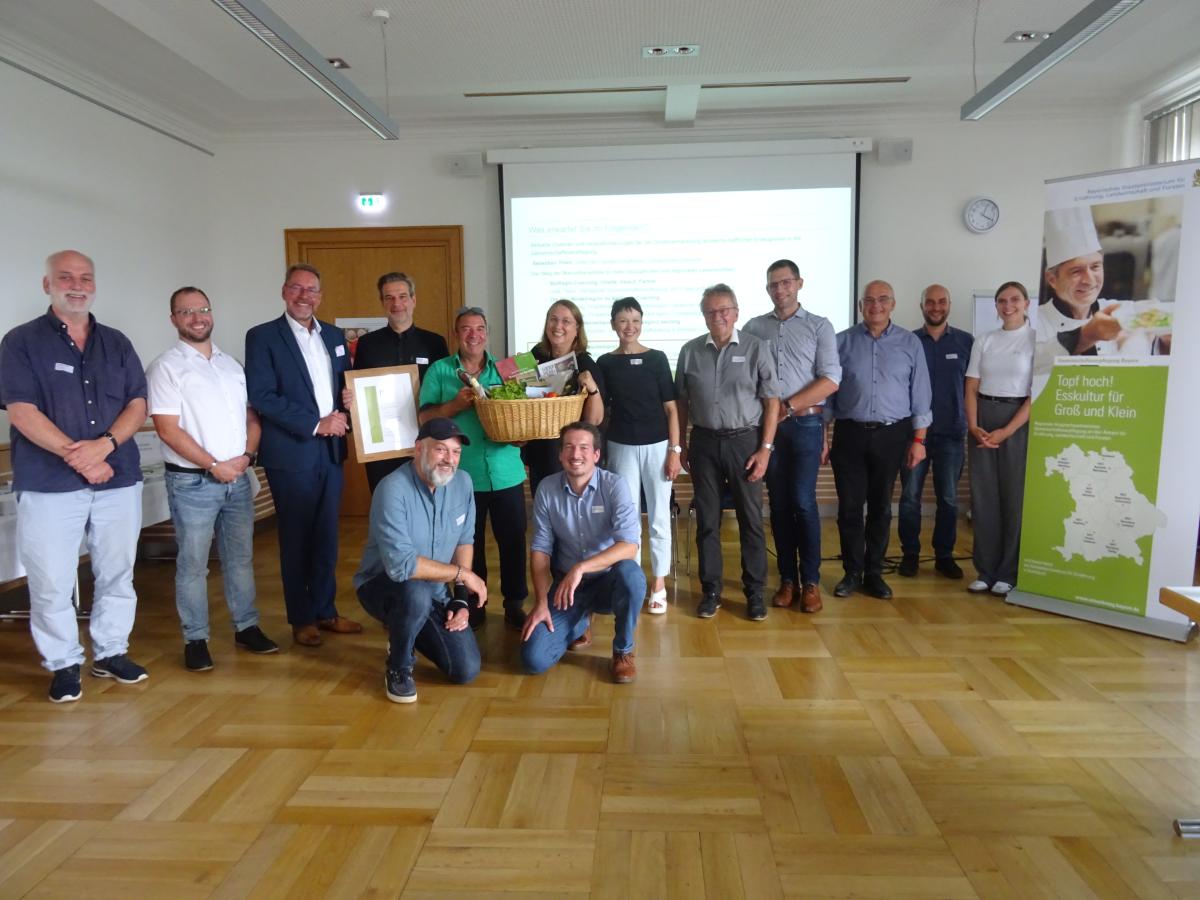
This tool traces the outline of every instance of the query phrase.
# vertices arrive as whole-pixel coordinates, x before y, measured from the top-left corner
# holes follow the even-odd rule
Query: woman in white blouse
[[[974,533],[973,559],[978,575],[967,590],[1005,596],[1015,585],[1017,574],[1032,376],[1036,336],[1027,319],[1029,300],[1027,289],[1017,281],[1003,283],[995,295],[995,305],[1003,328],[984,334],[974,342],[965,378],[965,403],[969,440],[971,502]]]

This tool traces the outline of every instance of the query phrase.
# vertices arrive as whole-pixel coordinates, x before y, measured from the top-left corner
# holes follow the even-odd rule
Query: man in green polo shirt
[[[489,512],[500,561],[500,582],[505,622],[509,627],[520,632],[526,617],[523,606],[528,594],[526,575],[526,513],[524,495],[525,470],[517,446],[488,440],[474,408],[475,394],[457,377],[460,369],[475,377],[485,388],[503,383],[492,356],[487,350],[488,330],[485,312],[477,307],[465,307],[457,311],[454,328],[459,352],[431,364],[421,385],[419,422],[439,417],[451,418],[471,442],[463,446],[460,469],[470,475],[474,488],[476,514],[472,570],[486,583],[487,573],[484,533]],[[472,603],[471,628],[479,628],[485,621],[485,610]]]

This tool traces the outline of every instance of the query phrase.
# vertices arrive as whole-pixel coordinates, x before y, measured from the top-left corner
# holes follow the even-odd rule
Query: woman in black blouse
[[[620,341],[617,349],[600,357],[597,363],[603,376],[604,398],[610,417],[607,438],[608,468],[624,477],[629,485],[633,501],[638,505],[640,492],[644,492],[649,523],[650,551],[653,585],[647,608],[650,613],[661,614],[667,610],[665,582],[671,558],[670,500],[671,484],[680,471],[680,436],[673,381],[667,356],[661,351],[648,349],[640,343],[642,310],[636,298],[628,297],[614,302],[610,322]]]
[[[602,377],[594,359],[586,352],[588,343],[581,310],[571,300],[562,299],[554,302],[547,312],[542,340],[530,351],[539,364],[555,359],[574,351],[579,369],[579,389],[588,395],[583,408],[582,420],[598,426],[604,419],[604,404],[601,392]],[[562,470],[559,460],[559,442],[555,440],[539,440],[530,442],[522,449],[522,456],[529,469],[531,495],[535,496],[541,479]]]

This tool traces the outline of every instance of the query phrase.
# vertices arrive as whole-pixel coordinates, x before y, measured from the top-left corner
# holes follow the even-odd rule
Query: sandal
[[[665,614],[668,607],[666,589],[660,591],[652,592],[649,597],[647,603],[647,610],[650,614],[659,615]]]

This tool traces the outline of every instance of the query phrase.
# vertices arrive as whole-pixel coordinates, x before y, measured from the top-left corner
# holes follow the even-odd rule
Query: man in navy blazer
[[[276,508],[284,598],[295,641],[302,646],[321,646],[320,630],[342,633],[360,633],[362,625],[337,615],[335,570],[338,552],[338,516],[343,483],[342,463],[346,455],[347,415],[339,408],[345,371],[351,366],[342,330],[315,317],[322,298],[319,271],[305,263],[289,266],[281,293],[287,311],[279,318],[254,327],[247,333],[245,367],[249,403],[258,411],[263,426],[258,458],[265,469]]]

